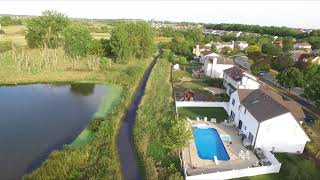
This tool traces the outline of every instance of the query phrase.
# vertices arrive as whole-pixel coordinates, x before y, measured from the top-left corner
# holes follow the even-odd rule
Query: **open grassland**
[[[92,32],[91,35],[93,39],[110,39],[111,35],[110,33],[100,33]]]
[[[27,43],[25,39],[25,33],[26,27],[23,25],[14,25],[10,26],[2,26],[2,30],[4,30],[5,34],[0,34],[0,41],[9,41],[14,42],[15,45],[20,46],[26,46],[27,44]]]
[[[44,83],[63,82],[89,82],[106,83],[116,85],[114,91],[114,103],[110,104],[103,103],[93,119],[87,127],[71,145],[67,145],[61,150],[57,150],[51,153],[46,161],[32,173],[23,178],[28,179],[120,179],[121,175],[115,140],[121,121],[130,103],[134,93],[144,72],[150,63],[152,58],[148,58],[145,60],[131,60],[124,64],[114,63],[108,59],[92,56],[76,59],[66,56],[62,49],[33,50],[21,48],[23,49],[10,50],[0,54],[0,84]]]

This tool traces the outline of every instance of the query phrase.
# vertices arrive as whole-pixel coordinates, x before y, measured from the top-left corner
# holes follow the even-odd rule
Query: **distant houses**
[[[230,58],[223,57],[219,55],[214,53],[215,54],[211,53],[209,57],[208,55],[204,62],[203,70],[204,70],[206,76],[213,78],[223,78],[223,71],[234,66],[233,60],[229,59]]]
[[[308,43],[304,42],[302,43],[296,43],[293,45],[294,49],[298,50],[297,49],[303,50],[310,51],[311,51],[312,46]]]
[[[300,121],[302,122],[304,117],[304,113],[299,105],[292,101],[283,100],[281,95],[265,87],[261,87],[258,89],[239,89],[230,95],[229,109],[228,113],[245,139],[243,140],[254,148],[259,148],[270,151],[275,152],[303,153],[306,143],[310,141],[309,137],[301,126]]]

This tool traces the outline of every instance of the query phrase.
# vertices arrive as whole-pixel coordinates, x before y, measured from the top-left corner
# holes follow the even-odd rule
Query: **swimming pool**
[[[209,160],[213,160],[215,155],[216,156],[218,160],[223,160],[225,161],[230,159],[230,158],[222,142],[216,129],[203,126],[196,126],[198,127],[193,127],[193,133],[197,150],[198,156],[202,159]]]

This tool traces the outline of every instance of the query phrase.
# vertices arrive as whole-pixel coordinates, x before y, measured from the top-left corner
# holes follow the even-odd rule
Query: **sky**
[[[320,12],[319,14],[320,1],[274,1],[253,0],[249,1],[244,1],[240,0],[234,1],[230,0],[218,1],[181,1],[159,1],[155,0],[143,1],[133,1],[135,0],[126,1],[122,0],[118,1],[92,1],[63,0],[47,1],[41,0],[31,1],[25,0],[21,1],[13,0],[0,0],[0,14],[33,15],[40,15],[43,10],[55,10],[64,13],[70,17],[81,18],[116,19],[122,18],[129,19],[142,19],[149,20],[154,19],[159,20],[182,21],[213,23],[232,23],[283,26],[302,28],[320,28]]]

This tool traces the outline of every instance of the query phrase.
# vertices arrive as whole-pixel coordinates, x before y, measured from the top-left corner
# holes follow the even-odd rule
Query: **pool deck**
[[[197,153],[197,148],[196,148],[194,139],[191,140],[189,146],[183,150],[183,157],[182,157],[185,162],[185,166],[187,170],[187,175],[194,175],[208,173],[212,173],[220,171],[226,171],[236,169],[241,169],[251,167],[259,160],[252,151],[249,151],[250,157],[249,159],[243,159],[238,155],[241,150],[245,152],[248,150],[242,145],[241,137],[237,135],[238,129],[235,127],[227,127],[222,124],[200,121],[191,121],[189,125],[203,124],[207,124],[210,128],[214,128],[218,131],[219,135],[223,134],[227,134],[231,136],[232,140],[232,144],[227,142],[223,142],[226,149],[229,154],[230,160],[226,161],[219,160],[217,165],[214,160],[204,160],[200,158]]]

